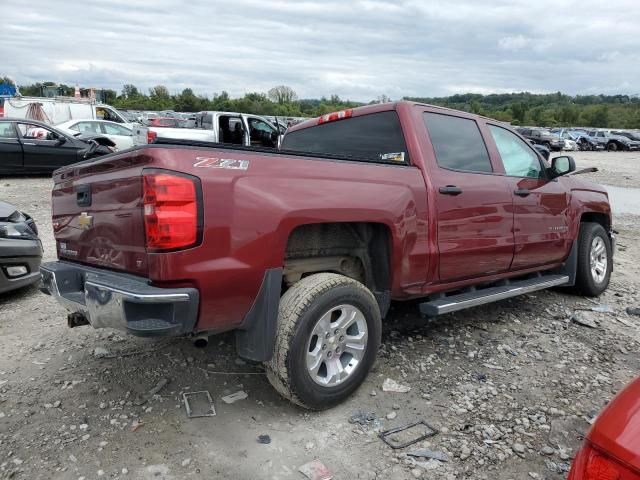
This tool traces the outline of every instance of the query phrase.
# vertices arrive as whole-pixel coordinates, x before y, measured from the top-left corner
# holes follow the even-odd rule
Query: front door
[[[25,173],[36,173],[49,172],[63,166],[68,165],[77,161],[77,148],[73,142],[69,141],[64,137],[53,131],[38,124],[30,123],[27,121],[17,123],[24,154],[24,169]]]
[[[0,121],[0,172],[7,173],[23,173],[23,156],[22,147],[18,139],[17,131],[13,122],[7,121]]]
[[[441,282],[449,282],[466,278],[479,277],[507,271],[513,258],[513,223],[511,190],[504,176],[494,173],[494,168],[476,120],[471,118],[427,111],[423,114],[437,166],[427,170],[435,189],[437,212],[437,240],[439,252],[439,277]]]
[[[507,179],[513,194],[515,251],[513,262],[511,268],[517,270],[561,261],[567,257],[572,243],[569,233],[568,222],[569,193],[557,179],[549,180],[543,162],[529,144],[510,131],[497,125],[488,125],[491,134],[501,158]]]

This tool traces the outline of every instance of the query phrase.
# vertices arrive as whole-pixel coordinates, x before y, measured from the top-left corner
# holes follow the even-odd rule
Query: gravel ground
[[[640,372],[640,318],[626,314],[626,307],[640,306],[640,223],[635,215],[616,216],[619,244],[611,286],[597,301],[556,291],[546,291],[429,320],[419,317],[415,303],[394,305],[386,323],[382,346],[374,370],[352,399],[327,412],[304,412],[281,399],[269,385],[261,368],[236,359],[231,335],[215,337],[206,349],[195,349],[187,339],[144,340],[88,327],[67,329],[64,309],[32,287],[0,297],[0,479],[181,479],[186,478],[303,479],[298,467],[317,458],[339,479],[525,479],[562,479],[593,417],[620,388]],[[55,256],[49,216],[50,178],[0,178],[0,198],[15,204],[34,216],[41,230],[47,261]],[[604,184],[623,187],[640,187],[640,153],[573,153],[580,168],[597,165],[602,172],[587,175]],[[393,451],[378,438],[377,431],[424,419],[438,430],[437,434],[408,448]],[[181,393],[209,390],[214,400],[218,416],[187,419]],[[448,461],[406,456],[409,451],[427,448],[445,455]],[[382,383],[388,378],[410,388],[406,393],[383,392]],[[249,397],[228,405],[220,397],[243,390]],[[169,382],[150,398],[146,393],[165,379]],[[357,413],[371,414],[358,417],[361,423],[348,421]],[[591,311],[600,305],[607,313]]]

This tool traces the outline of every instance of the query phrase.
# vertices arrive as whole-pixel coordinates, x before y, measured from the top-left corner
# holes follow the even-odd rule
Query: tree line
[[[444,97],[406,97],[404,99],[467,111],[517,125],[545,126],[549,127],[564,126],[580,126],[622,128],[640,128],[640,98],[635,95],[582,95],[572,96],[561,93],[539,94],[522,92],[505,94],[460,94]],[[222,111],[232,111],[255,114],[300,117],[312,117],[338,110],[360,106],[366,103],[341,99],[338,95],[313,99],[300,99],[292,88],[282,85],[273,88],[266,92],[252,92],[234,99],[225,91],[208,96],[195,94],[191,88],[185,88],[179,93],[171,94],[166,86],[158,85],[145,92],[132,84],[125,84],[120,92],[108,89],[103,91],[104,102],[117,108],[133,110],[142,110],[192,112],[207,110]],[[43,87],[57,86],[62,95],[73,96],[75,88],[67,85],[58,85],[52,82],[45,82],[18,86],[20,93],[25,96],[42,96]],[[368,104],[390,101],[388,97],[382,95]],[[0,77],[0,82],[13,83],[8,77]]]

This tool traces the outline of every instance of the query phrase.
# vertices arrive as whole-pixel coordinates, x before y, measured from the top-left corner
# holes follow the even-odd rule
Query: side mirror
[[[555,178],[572,172],[576,170],[576,166],[573,157],[569,156],[560,156],[552,159],[552,165],[550,171],[552,178]]]
[[[67,141],[66,137],[63,136],[59,136],[57,140],[55,145],[58,146],[60,146],[66,143]]]

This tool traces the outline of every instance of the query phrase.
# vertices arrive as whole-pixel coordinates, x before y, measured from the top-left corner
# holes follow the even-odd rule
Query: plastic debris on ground
[[[232,394],[222,397],[222,401],[223,401],[228,404],[232,404],[236,402],[237,401],[245,399],[249,396],[248,395],[247,393],[243,391],[239,391]]]
[[[382,385],[382,390],[385,392],[406,393],[410,391],[412,387],[405,385],[403,385],[390,378],[386,378]]]
[[[333,475],[327,467],[318,459],[314,459],[314,460],[303,465],[299,467],[298,471],[305,475],[308,479],[313,480],[331,480],[333,477]]]

